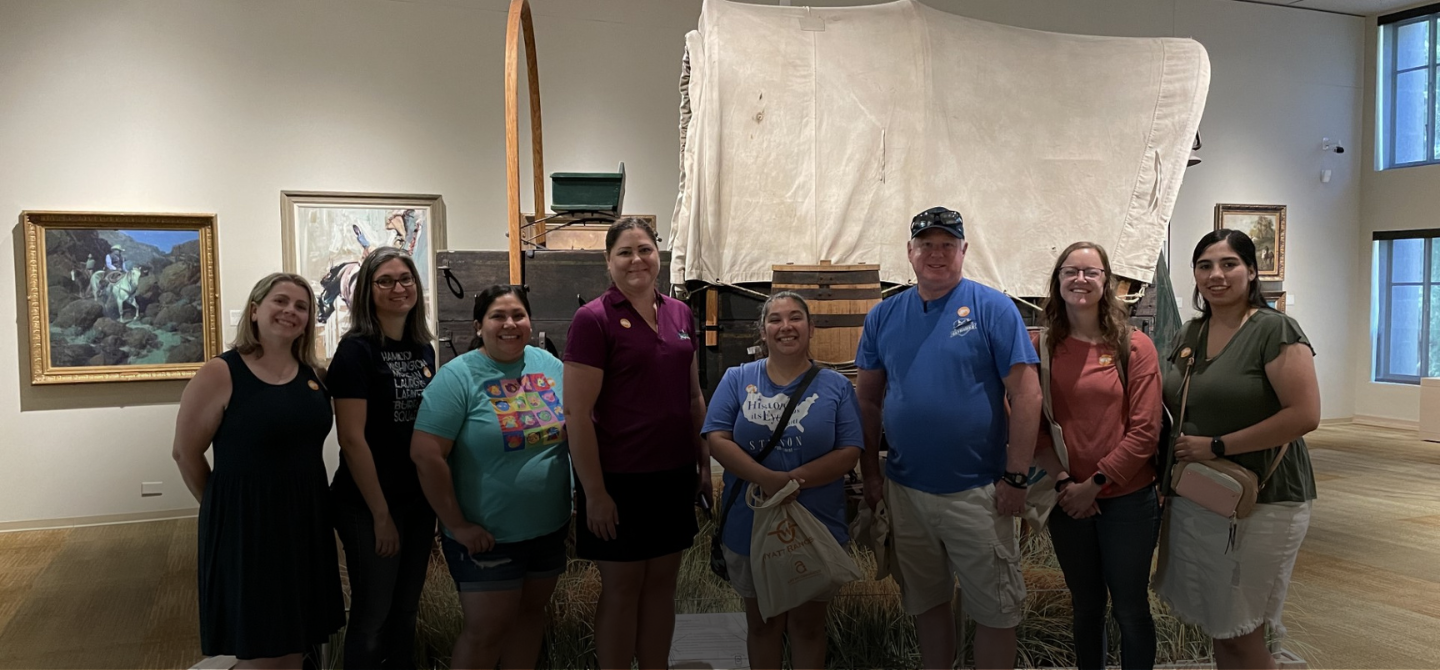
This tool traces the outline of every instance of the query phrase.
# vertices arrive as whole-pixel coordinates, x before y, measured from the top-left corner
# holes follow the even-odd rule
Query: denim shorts
[[[449,570],[459,592],[483,592],[519,590],[525,580],[545,579],[558,576],[564,572],[567,560],[565,543],[568,536],[569,522],[558,529],[536,538],[510,543],[497,543],[488,552],[471,555],[462,544],[442,533],[442,548]]]

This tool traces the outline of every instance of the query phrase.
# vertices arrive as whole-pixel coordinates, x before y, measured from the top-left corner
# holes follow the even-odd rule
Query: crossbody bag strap
[[[1182,341],[1181,357],[1186,359],[1186,366],[1182,384],[1179,414],[1175,425],[1176,435],[1184,434],[1184,423],[1188,401],[1188,393],[1190,382],[1194,369],[1198,346],[1198,339],[1192,341],[1191,334],[1192,328],[1186,328]],[[1208,321],[1202,323],[1201,329],[1208,327]],[[1188,351],[1189,356],[1185,355]]]
[[[773,451],[777,446],[800,399],[821,369],[813,364],[805,374],[796,390],[789,398],[786,406],[767,444],[755,458],[758,464],[763,462]],[[730,510],[738,499],[740,490],[744,487],[737,485],[729,493],[720,512],[720,519],[717,534],[723,532],[724,524]]]
[[[1277,470],[1285,457],[1291,444],[1288,443],[1282,446],[1265,474],[1264,478],[1259,482],[1259,489],[1263,490]]]

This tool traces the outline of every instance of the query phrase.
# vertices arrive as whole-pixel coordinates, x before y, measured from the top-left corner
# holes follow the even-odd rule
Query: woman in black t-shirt
[[[331,487],[336,509],[336,526],[343,543],[351,588],[351,606],[345,641],[344,663],[348,668],[411,667],[417,608],[435,535],[436,518],[424,497],[408,450],[422,392],[434,374],[435,362],[419,273],[411,256],[398,248],[380,247],[362,261],[353,293],[350,328],[340,343],[329,368],[328,385],[332,394],[343,459]]]

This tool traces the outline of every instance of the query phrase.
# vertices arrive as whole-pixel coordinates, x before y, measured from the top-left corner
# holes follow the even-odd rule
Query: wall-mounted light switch
[[[163,494],[162,488],[163,482],[142,482],[142,489],[141,493],[142,497],[148,497],[159,496]]]
[[[228,315],[229,325],[232,326],[238,326],[242,314],[242,310],[230,310]]]

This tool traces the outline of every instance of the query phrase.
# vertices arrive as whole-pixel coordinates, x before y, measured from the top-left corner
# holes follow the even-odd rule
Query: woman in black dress
[[[332,420],[329,395],[321,381],[314,355],[314,297],[307,280],[297,275],[277,273],[263,278],[251,292],[245,324],[239,329],[232,349],[205,363],[185,388],[177,421],[173,453],[187,487],[201,504],[198,526],[198,585],[202,652],[208,656],[235,655],[241,668],[300,668],[305,648],[324,641],[345,622],[322,450]],[[203,453],[213,443],[215,452],[213,473]]]

